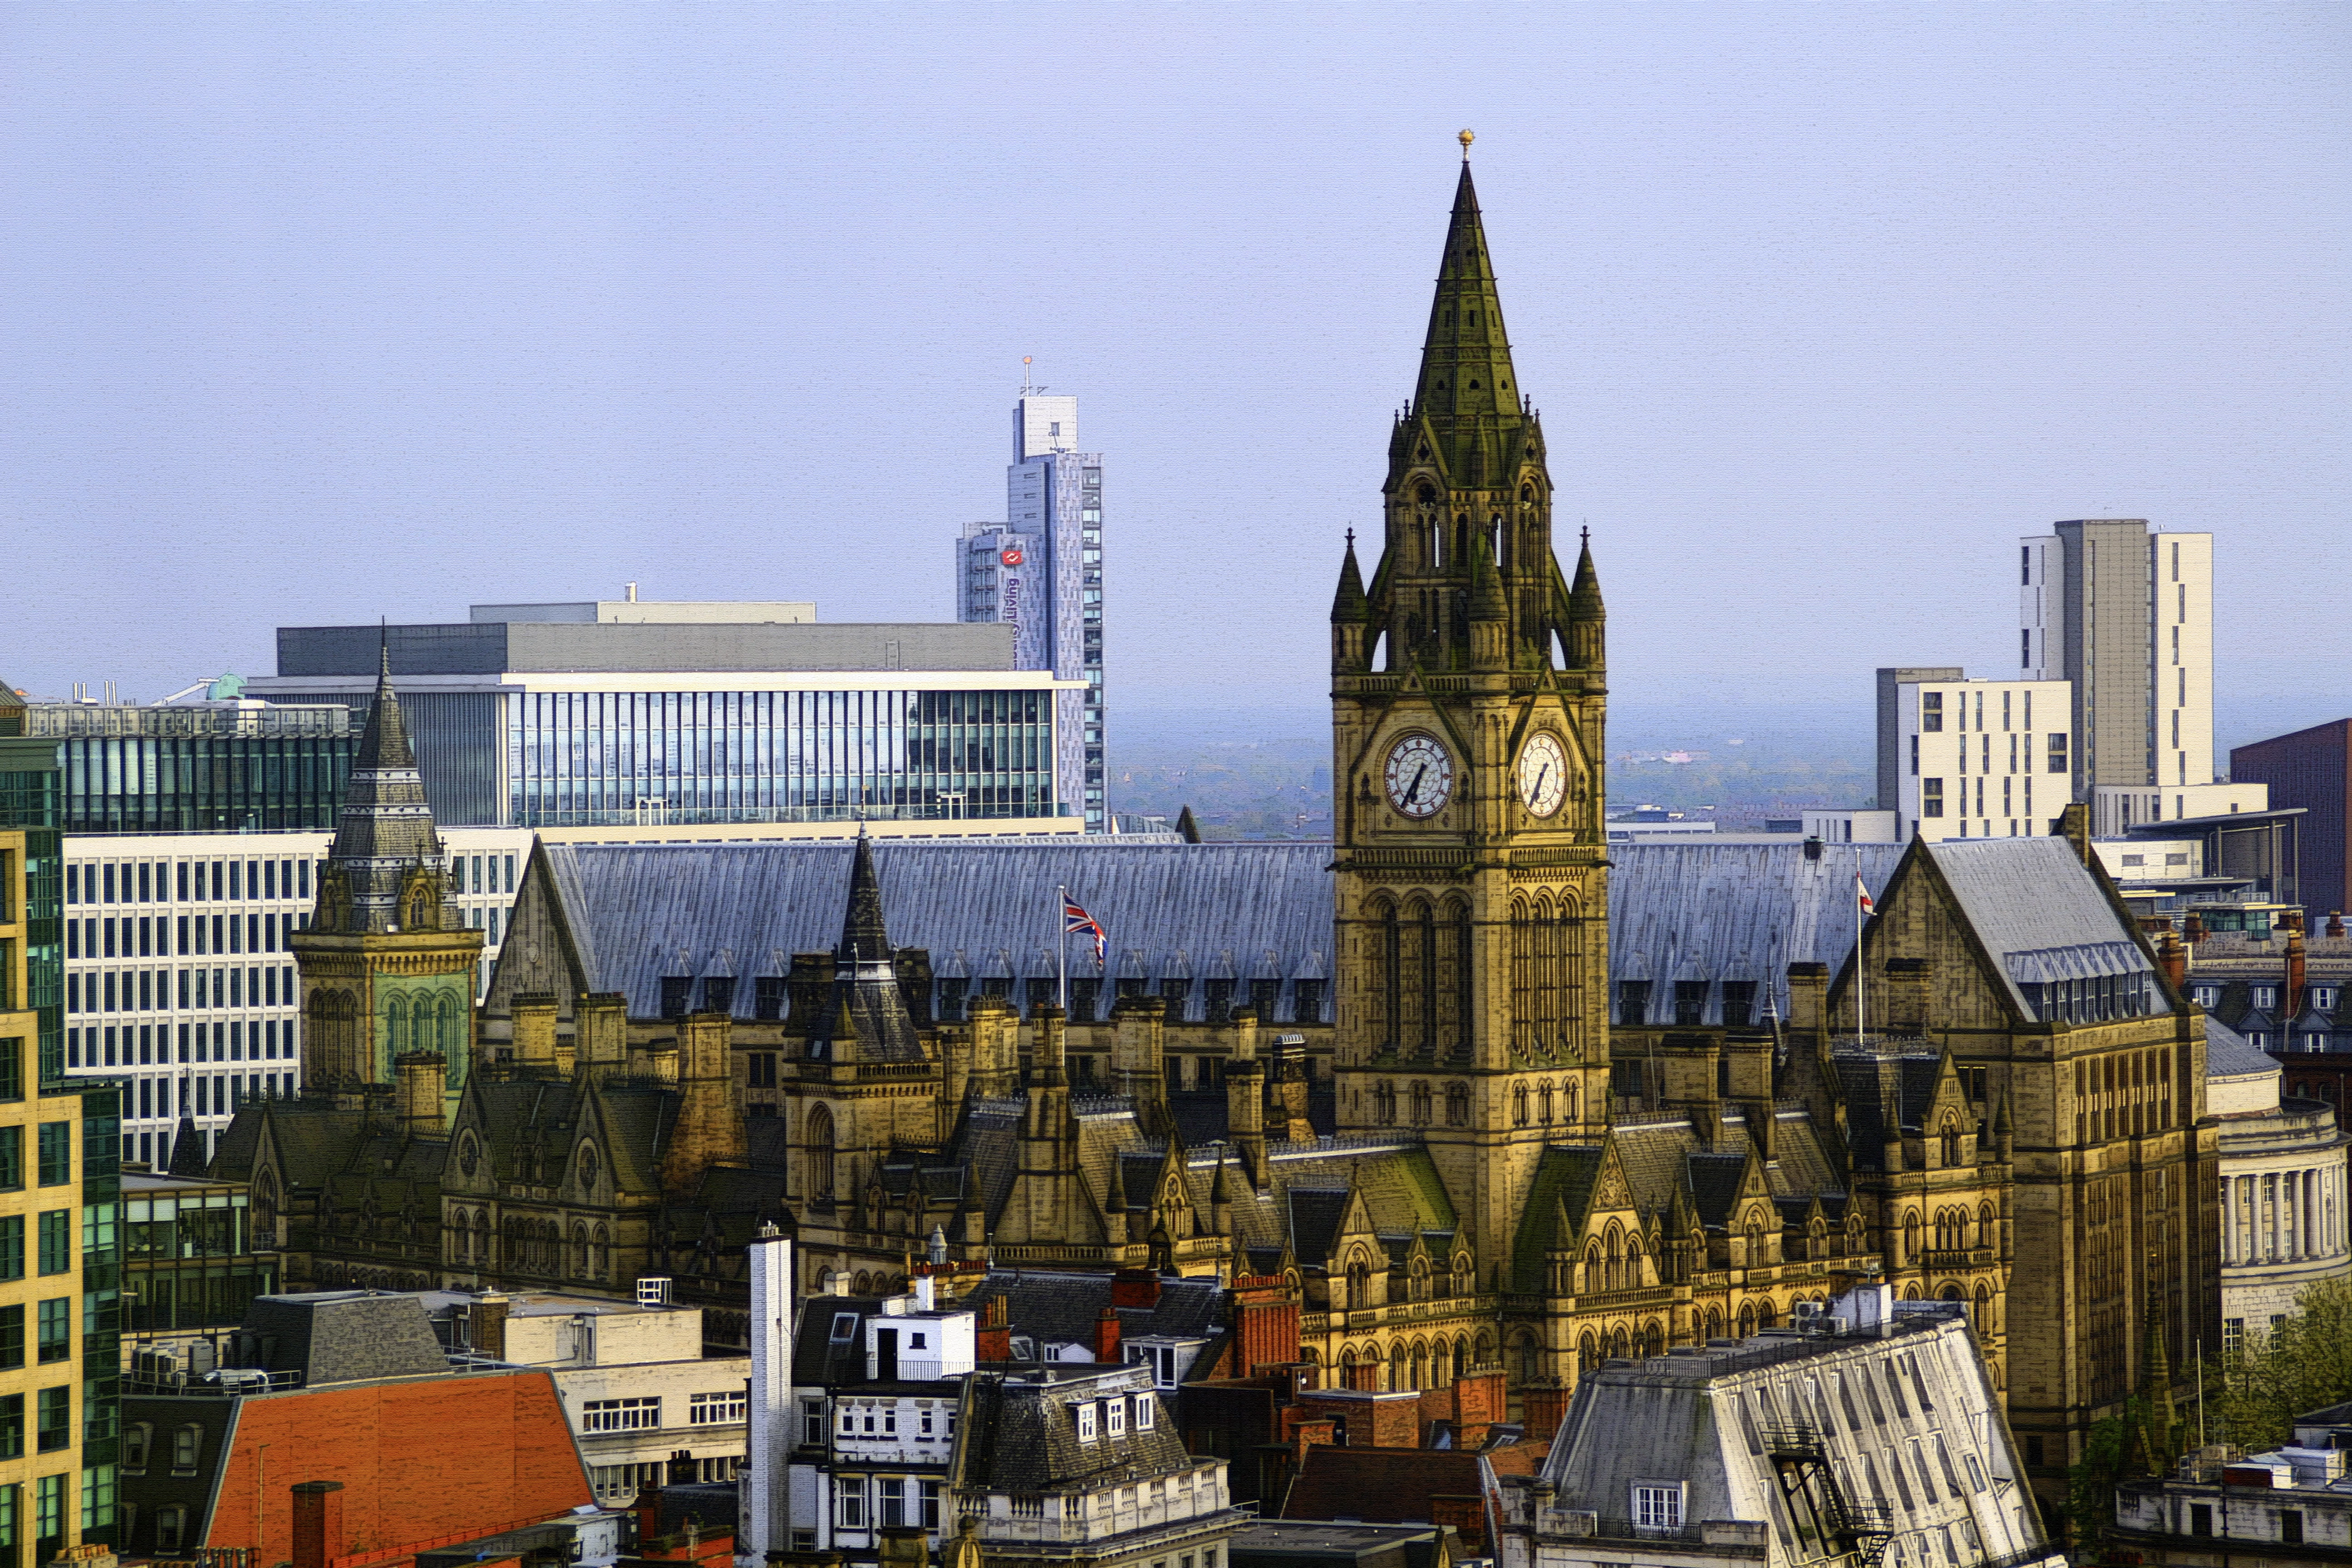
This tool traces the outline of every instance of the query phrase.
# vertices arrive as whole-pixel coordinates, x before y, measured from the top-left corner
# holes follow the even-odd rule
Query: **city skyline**
[[[1213,690],[1234,708],[1311,708],[1319,649],[1277,611],[1325,574],[1341,531],[1377,514],[1377,475],[1332,430],[1378,431],[1410,384],[1410,331],[1433,258],[1415,216],[1449,174],[1455,127],[1475,126],[1521,356],[1543,388],[1564,516],[1588,520],[1611,577],[1676,583],[1615,627],[1628,706],[1850,695],[1859,721],[1875,665],[1935,658],[1991,669],[2014,658],[1997,605],[2014,538],[2065,517],[2131,516],[2217,537],[2218,621],[2251,625],[2284,582],[2340,570],[2341,447],[2327,428],[2345,218],[2319,195],[2340,182],[2343,18],[2328,10],[1643,11],[1597,5],[1526,24],[1543,89],[1494,83],[1475,50],[1440,51],[1414,103],[1364,111],[1407,23],[1361,12],[1334,30],[1309,10],[1196,25],[1134,17],[1103,37],[1045,179],[1012,202],[994,177],[1034,137],[998,85],[1022,36],[948,16],[903,38],[826,13],[712,9],[692,37],[623,15],[421,8],[401,13],[17,12],[9,82],[30,231],[13,262],[18,428],[11,493],[30,609],[8,678],[45,697],[104,679],[149,699],[226,667],[267,673],[269,628],[293,620],[433,619],[453,603],[578,596],[813,598],[826,620],[952,618],[937,574],[911,593],[896,558],[930,559],[941,521],[995,510],[994,419],[1029,353],[1039,383],[1086,398],[1094,445],[1120,454],[1122,620],[1108,674],[1138,720]],[[2324,720],[2252,679],[2267,651],[2226,637],[2216,658],[2221,745]],[[1762,594],[1789,633],[1760,651],[1685,636],[1692,621],[1744,622]],[[888,468],[894,480],[809,505],[811,476]],[[2298,644],[2325,666],[2351,650],[2324,616]],[[404,569],[388,578],[365,545],[401,536]],[[836,529],[875,548],[822,549]]]

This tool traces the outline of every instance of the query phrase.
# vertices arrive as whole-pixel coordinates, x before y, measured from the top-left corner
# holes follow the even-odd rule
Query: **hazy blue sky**
[[[2002,673],[2014,657],[2014,537],[2060,518],[2135,515],[2220,536],[2223,743],[2352,710],[2352,468],[2345,443],[2352,10],[2339,5],[30,5],[0,8],[5,602],[0,674],[43,695],[111,677],[143,699],[225,668],[267,672],[278,624],[461,618],[469,601],[612,596],[814,598],[826,620],[947,617],[950,537],[1002,507],[1008,406],[1026,353],[1108,458],[1112,710],[1317,706],[1341,529],[1374,521],[1391,412],[1408,393],[1465,124],[1522,379],[1544,411],[1566,544],[1589,517],[1612,615],[1612,681],[1622,710],[1767,716],[1777,705],[1850,701],[1860,732],[1874,665],[1950,661]]]

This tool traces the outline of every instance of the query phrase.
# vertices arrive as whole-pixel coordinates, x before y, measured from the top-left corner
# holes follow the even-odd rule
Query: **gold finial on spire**
[[[1458,139],[1462,146],[1464,162],[1467,162],[1471,146],[1475,139],[1473,132],[1465,128],[1458,132]]]

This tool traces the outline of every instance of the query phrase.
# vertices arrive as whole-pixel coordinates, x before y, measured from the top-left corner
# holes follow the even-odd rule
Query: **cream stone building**
[[[2314,1283],[2352,1273],[2352,1248],[2346,1240],[2347,1138],[2330,1106],[2322,1101],[2282,1097],[2283,1066],[2216,1018],[2206,1019],[2210,1110],[2220,1121],[2222,1194],[2221,1226],[2222,1349],[2232,1352],[2295,1310],[2296,1295]]]

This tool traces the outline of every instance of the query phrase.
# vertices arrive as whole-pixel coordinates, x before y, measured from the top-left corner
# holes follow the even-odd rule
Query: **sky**
[[[2006,674],[2015,655],[2015,541],[2061,518],[2133,517],[2217,535],[2222,745],[2352,712],[2352,465],[2346,441],[2352,9],[2337,5],[1029,5],[27,4],[0,7],[0,676],[42,697],[110,679],[144,700],[225,670],[269,673],[276,626],[463,619],[471,602],[620,597],[814,599],[825,621],[948,619],[960,527],[1003,512],[1010,405],[1024,375],[1080,398],[1083,444],[1106,455],[1107,682],[1113,728],[1286,732],[1318,721],[1342,530],[1376,526],[1390,420],[1410,392],[1465,126],[1520,377],[1544,416],[1563,550],[1589,525],[1609,607],[1613,712],[1674,740],[1814,719],[1864,738],[1875,666],[1951,663]]]

